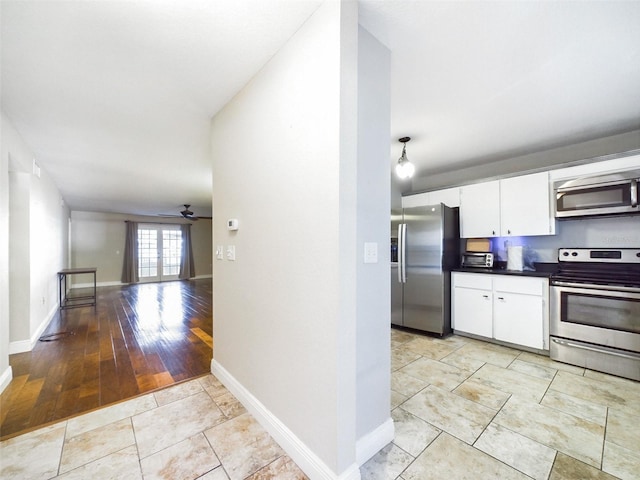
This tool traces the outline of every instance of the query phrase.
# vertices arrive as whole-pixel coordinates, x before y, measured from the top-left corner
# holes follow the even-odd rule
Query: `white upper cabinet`
[[[600,175],[634,169],[640,167],[640,155],[632,155],[613,159],[600,161],[586,164],[552,170],[550,172],[550,176],[551,182],[561,180],[577,178],[585,176]]]
[[[545,172],[538,173],[500,180],[501,236],[522,236],[549,235],[555,233],[555,221],[552,207],[549,174]]]
[[[425,193],[414,194],[402,197],[401,202],[402,200],[402,208],[410,208],[414,207],[430,205],[429,192],[423,192]]]
[[[460,187],[453,187],[450,188],[434,191],[404,196],[402,199],[402,204],[403,208],[431,205],[442,203],[451,208],[460,206]]]
[[[460,192],[460,226],[462,238],[492,237],[500,235],[500,188],[499,181],[491,181],[461,187]]]
[[[555,220],[553,216],[549,176],[548,172],[544,172],[471,185],[461,187],[460,218],[462,238],[510,236],[550,235],[555,233]]]
[[[460,206],[460,189],[461,188],[457,187],[450,188],[429,192],[430,198],[430,204],[437,204],[442,203],[451,208],[458,207]]]

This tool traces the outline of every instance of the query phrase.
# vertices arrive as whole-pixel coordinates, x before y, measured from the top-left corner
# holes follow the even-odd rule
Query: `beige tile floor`
[[[392,329],[392,411],[396,432],[395,440],[360,469],[364,480],[505,479],[567,480],[572,479],[640,479],[640,383],[552,361],[546,357],[459,336],[438,339]]]
[[[274,479],[295,480],[307,478],[269,435],[245,410],[242,406],[211,374],[200,378],[45,427],[0,443],[0,476],[1,480],[18,479],[143,479],[262,480]]]
[[[551,361],[546,357],[453,335],[443,340],[392,329],[391,399],[396,439],[360,469],[363,480],[494,479],[640,479],[640,383]],[[210,375],[86,414],[0,443],[0,479],[95,479],[114,478],[234,480],[305,479],[304,474],[215,377]]]

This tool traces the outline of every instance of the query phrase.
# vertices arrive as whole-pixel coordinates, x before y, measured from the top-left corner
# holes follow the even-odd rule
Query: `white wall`
[[[389,217],[390,205],[390,172],[388,167],[390,120],[390,52],[364,29],[360,28],[358,40],[358,161],[357,200],[358,204],[357,263],[357,413],[357,437],[359,441],[358,462],[362,463],[393,439],[393,423],[390,417],[390,282],[389,271],[390,253],[389,249],[390,227]],[[364,243],[376,243],[378,247],[378,263],[364,263]]]
[[[543,150],[525,155],[492,159],[477,159],[474,165],[442,173],[431,172],[423,176],[414,177],[409,183],[410,187],[402,189],[403,194],[437,189],[467,183],[472,183],[480,179],[501,176],[530,171],[554,168],[564,165],[580,164],[587,163],[596,157],[605,156],[626,152],[640,148],[640,130],[618,134],[570,145]]]
[[[27,341],[27,346],[30,339],[30,300],[31,296],[30,241],[30,217],[31,173],[12,170],[9,174],[9,272],[10,338],[12,342]],[[29,348],[23,346],[18,350],[25,351]]]
[[[10,321],[9,308],[9,151],[4,137],[5,123],[4,112],[1,117],[0,154],[0,393],[8,385],[12,377],[12,372],[9,363],[9,325]]]
[[[40,178],[31,174],[30,219],[30,331],[32,336],[39,336],[58,309],[58,289],[56,272],[67,267],[68,245],[68,224],[69,212],[56,186],[45,170],[41,168]]]
[[[41,167],[39,176],[32,174],[34,154],[3,112],[2,115],[2,157],[7,160],[3,167],[6,183],[1,200],[3,209],[8,213],[7,228],[3,230],[7,245],[8,280],[2,295],[8,299],[0,311],[5,313],[0,319],[0,324],[3,332],[8,331],[8,335],[2,337],[2,344],[7,346],[7,353],[16,353],[30,350],[57,311],[57,279],[56,272],[67,265],[68,237],[67,221],[69,213],[56,186],[45,170]]]
[[[358,161],[357,2],[325,2],[292,38],[212,122],[214,245],[236,246],[236,261],[214,260],[214,336],[216,340],[212,370],[266,426],[311,478],[359,478],[356,453],[359,419],[357,400],[364,401],[356,391],[371,386],[368,379],[358,379],[356,368],[378,376],[385,361],[380,387],[385,399],[368,399],[388,412],[389,345],[384,345],[379,365],[370,358],[374,353],[366,340],[356,342],[359,313],[366,314],[356,287],[361,274],[363,240],[380,242],[382,263],[388,238],[388,145],[382,153],[384,160],[362,159],[369,171],[361,173]],[[388,290],[388,271],[385,265],[368,265],[369,283],[363,287],[376,294]],[[379,186],[383,200],[358,205],[358,189],[369,181]],[[365,411],[360,429],[369,432],[385,413]],[[384,322],[384,330],[379,336],[388,339],[388,308],[374,317],[371,329]],[[239,219],[239,231],[231,232],[225,228],[227,218]]]
[[[126,230],[125,220],[154,223],[188,223],[177,218],[166,218],[108,213],[73,211],[71,215],[71,267],[97,267],[96,277],[98,285],[120,285],[121,281]],[[196,277],[210,277],[212,273],[212,244],[211,219],[200,219],[192,224],[192,245],[196,273]],[[90,280],[86,277],[78,276],[69,278],[77,286],[81,286]]]

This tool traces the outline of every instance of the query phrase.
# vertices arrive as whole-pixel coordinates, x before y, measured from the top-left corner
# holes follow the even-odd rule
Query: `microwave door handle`
[[[631,206],[634,208],[638,207],[638,181],[637,179],[633,179],[632,181],[631,179],[630,194]]]

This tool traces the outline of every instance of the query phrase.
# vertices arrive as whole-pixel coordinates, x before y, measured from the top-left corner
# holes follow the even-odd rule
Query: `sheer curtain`
[[[124,254],[123,271],[121,281],[124,283],[135,283],[139,281],[138,270],[138,246],[137,242],[138,226],[138,222],[126,221],[126,232]]]
[[[195,277],[195,269],[192,249],[191,240],[191,224],[181,224],[182,240],[182,247],[179,279],[185,279]]]

